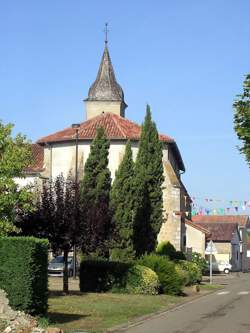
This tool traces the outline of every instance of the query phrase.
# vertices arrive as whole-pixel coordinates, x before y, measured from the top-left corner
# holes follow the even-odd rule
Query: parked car
[[[222,272],[226,274],[229,274],[232,269],[232,265],[227,261],[220,260],[212,263],[212,268],[213,272]],[[210,266],[208,263],[208,271],[210,270]]]
[[[63,276],[64,261],[64,257],[62,256],[57,256],[50,261],[48,267],[48,275],[51,276]],[[69,277],[73,276],[73,268],[74,270],[73,262],[73,258],[74,257],[70,256],[68,258],[68,275]],[[76,267],[78,271],[78,264],[76,261]]]

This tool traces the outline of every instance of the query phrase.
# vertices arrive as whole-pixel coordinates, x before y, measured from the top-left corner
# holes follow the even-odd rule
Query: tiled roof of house
[[[250,227],[250,223],[249,216],[247,215],[203,215],[205,216],[199,215],[195,215],[197,216],[193,216],[192,219],[194,222],[198,222],[203,223],[203,222],[208,223],[237,223],[242,227]]]
[[[185,224],[186,224],[198,230],[207,235],[210,235],[210,231],[204,227],[191,221],[187,219],[185,219]]]
[[[141,126],[133,122],[118,115],[111,113],[104,113],[81,123],[78,134],[79,136],[79,140],[91,140],[95,137],[97,128],[102,127],[104,128],[107,138],[111,140],[126,140],[139,141],[141,132]],[[75,140],[76,130],[70,127],[47,136],[41,138],[36,142],[42,146],[48,143],[66,142]],[[169,144],[174,153],[179,166],[179,169],[185,171],[185,167],[179,150],[177,145],[174,139],[166,135],[159,134],[159,138],[160,140]]]
[[[215,223],[217,222],[212,223],[208,222],[209,223],[201,222],[195,222],[196,225],[204,228],[208,230],[210,233],[207,238],[208,240],[219,241],[231,241],[233,236],[233,233],[238,232],[238,224],[236,223]]]
[[[36,173],[40,172],[44,170],[44,149],[41,145],[37,144],[33,144],[31,145],[32,151],[33,161],[31,165],[25,169],[25,172],[28,173]]]
[[[88,120],[80,124],[79,133],[79,140],[91,140],[95,137],[96,133],[96,129],[99,127],[103,127],[105,131],[106,135],[108,139],[124,139],[139,140],[141,130],[141,126],[129,120],[115,114],[111,113],[104,113]],[[68,127],[68,128],[50,135],[43,137],[37,141],[39,143],[44,143],[64,141],[75,140],[75,129]],[[160,135],[160,140],[164,142],[172,143],[176,142],[171,137],[164,135]]]

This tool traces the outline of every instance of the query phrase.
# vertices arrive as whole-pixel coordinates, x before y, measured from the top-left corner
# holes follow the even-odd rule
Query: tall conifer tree
[[[149,253],[155,250],[158,234],[163,221],[163,205],[162,186],[164,179],[163,175],[162,152],[162,143],[160,142],[158,132],[155,123],[152,121],[150,107],[147,105],[146,117],[142,126],[139,149],[135,165],[135,178],[134,182],[136,191],[135,196],[135,202],[134,233],[134,243],[137,256],[139,256],[147,252]]]
[[[132,154],[131,144],[129,141],[126,146],[125,154],[121,163],[116,173],[111,192],[111,210],[113,214],[114,225],[113,240],[113,244],[112,257],[122,259],[134,259],[135,253],[133,243],[133,219],[134,197],[134,189],[133,184],[134,178],[134,164]]]
[[[109,142],[107,139],[103,128],[97,128],[96,136],[91,145],[90,149],[90,153],[85,165],[84,172],[84,177],[81,184],[81,198],[85,221],[85,228],[86,232],[83,247],[83,251],[87,254],[95,254],[101,256],[108,256],[108,243],[111,227],[111,216],[109,206],[109,200],[111,185],[111,178],[108,166]]]

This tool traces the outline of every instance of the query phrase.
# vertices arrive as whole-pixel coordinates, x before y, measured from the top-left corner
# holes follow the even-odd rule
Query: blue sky
[[[54,132],[68,126],[72,123],[84,120],[84,110],[82,101],[87,95],[88,88],[95,78],[104,46],[104,23],[109,21],[109,47],[118,82],[122,85],[128,106],[126,117],[141,124],[144,116],[146,102],[151,105],[153,117],[157,124],[159,131],[175,138],[181,151],[186,168],[183,180],[192,196],[204,198],[208,197],[229,200],[250,200],[250,176],[248,167],[236,148],[238,142],[233,130],[233,119],[232,104],[236,94],[241,92],[244,75],[250,71],[250,0],[211,0],[207,1],[193,0],[155,0],[121,1],[45,0],[41,1],[27,0],[13,0],[0,2],[0,29],[1,33],[0,54],[0,118],[5,122],[14,122],[16,132],[23,132],[34,142],[40,137]]]

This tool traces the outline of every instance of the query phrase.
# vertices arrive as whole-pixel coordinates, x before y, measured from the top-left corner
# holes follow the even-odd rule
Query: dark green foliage
[[[194,284],[199,283],[202,281],[202,274],[201,270],[197,264],[193,262],[185,261],[180,260],[178,263],[182,269],[188,273],[188,283],[186,284],[190,285]]]
[[[180,260],[186,260],[186,258],[185,254],[181,251],[176,251],[175,258],[173,259],[177,261]]]
[[[48,266],[48,242],[49,241],[32,237],[11,237],[7,238],[0,238],[0,256],[1,260],[0,271],[0,288],[5,290],[8,296],[11,306],[15,309],[24,311],[33,314],[43,314],[47,311],[48,291],[47,264]]]
[[[124,289],[125,285],[125,277],[129,268],[133,265],[129,263],[113,262],[110,261],[97,259],[98,260],[85,260],[81,262],[80,271],[80,291],[85,292],[103,292],[113,289],[111,288],[120,289]]]
[[[158,234],[163,221],[163,209],[162,186],[164,178],[163,176],[162,153],[162,144],[159,140],[159,137],[155,123],[152,121],[151,116],[150,108],[148,105],[145,119],[142,128],[139,148],[135,166],[135,176],[134,185],[136,190],[135,195],[134,226],[134,243],[137,256],[139,256],[147,252],[149,253],[155,250]]]
[[[176,255],[176,250],[174,246],[168,241],[164,241],[160,243],[159,243],[156,249],[156,253],[160,255],[164,255],[169,257],[169,259],[174,260]]]
[[[200,253],[194,252],[192,254],[192,258],[191,260],[192,262],[197,264],[200,269],[202,273],[206,271],[207,269],[207,261],[202,257]]]
[[[81,263],[80,272],[80,290],[83,292],[105,292],[109,291],[116,292],[123,292],[137,294],[158,294],[159,284],[158,278],[155,272],[148,268],[140,265],[136,265],[132,263],[114,262],[98,259],[96,260],[85,260]]]
[[[88,254],[95,253],[100,256],[107,257],[109,254],[108,243],[111,232],[111,215],[109,207],[109,201],[111,185],[111,178],[108,166],[109,142],[106,137],[103,128],[98,128],[97,131],[96,136],[91,145],[89,155],[84,168],[84,177],[81,184],[81,199],[85,223],[85,233],[83,251]]]
[[[133,259],[135,254],[133,244],[133,219],[134,197],[133,179],[134,175],[134,164],[132,155],[131,145],[129,141],[126,146],[125,154],[123,159],[116,173],[116,176],[112,186],[110,207],[113,214],[114,229],[113,234],[113,241],[111,255],[111,259],[117,259],[124,260]]]
[[[237,98],[233,105],[234,111],[234,128],[238,137],[242,142],[243,146],[239,148],[240,152],[244,154],[249,166],[250,166],[250,74],[248,74],[243,84],[243,94],[237,96]]]
[[[181,251],[176,251],[175,247],[168,241],[164,241],[157,245],[156,252],[158,255],[169,256],[167,257],[171,260],[186,260],[186,258],[183,252]]]
[[[180,294],[183,282],[183,280],[178,273],[175,268],[174,262],[169,260],[167,257],[153,254],[143,256],[141,259],[137,260],[139,264],[150,268],[157,274],[160,282],[160,289],[162,293],[167,294]]]

